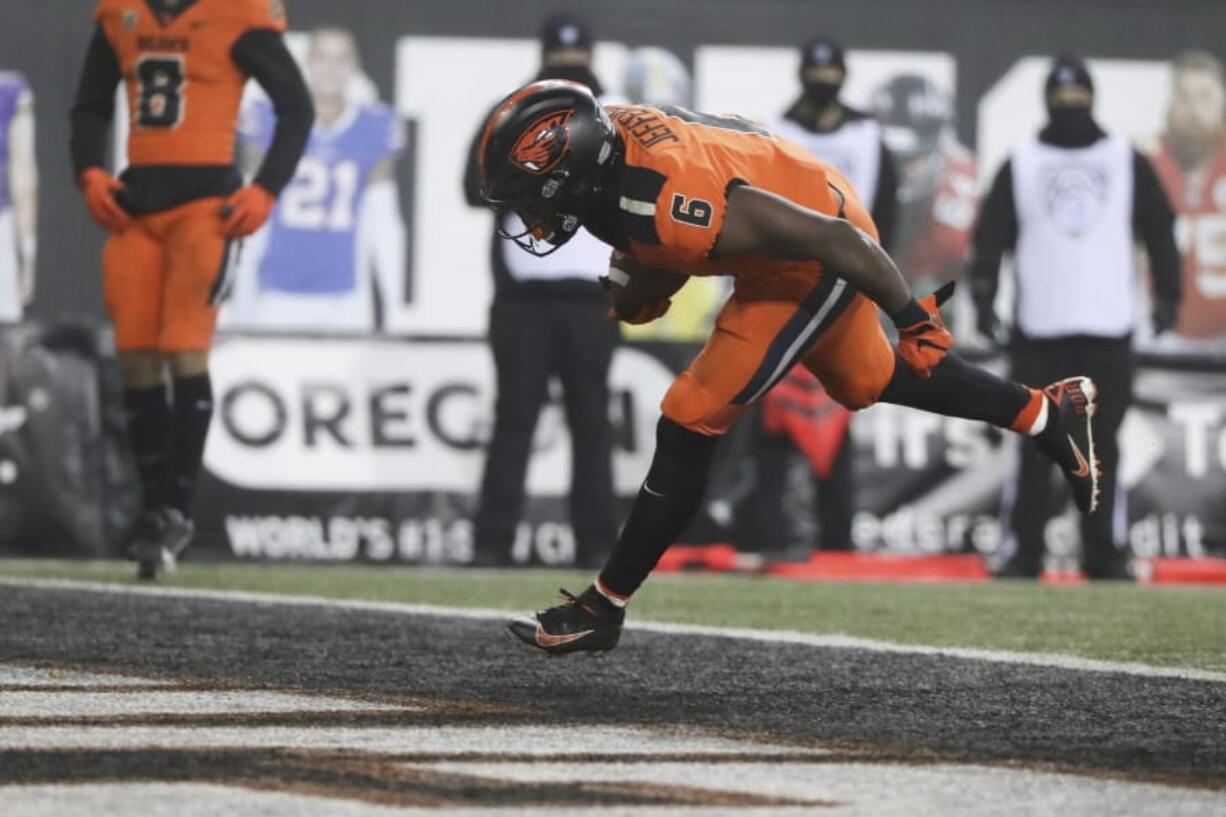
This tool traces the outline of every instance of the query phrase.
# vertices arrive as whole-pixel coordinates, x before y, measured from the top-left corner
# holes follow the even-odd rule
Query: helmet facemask
[[[559,170],[528,191],[512,199],[502,199],[491,193],[486,194],[485,199],[498,213],[498,237],[512,241],[523,250],[537,257],[544,257],[558,250],[574,236],[582,225],[582,220],[590,208],[590,196],[577,195],[567,189],[569,171]],[[504,219],[512,215],[516,216],[524,229],[518,232],[510,232],[504,225]]]

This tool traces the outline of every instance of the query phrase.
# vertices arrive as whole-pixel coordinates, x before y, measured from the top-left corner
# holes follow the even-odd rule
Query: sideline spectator
[[[799,449],[810,465],[816,490],[815,507],[819,531],[817,546],[829,550],[850,550],[854,485],[852,447],[849,440],[851,413],[832,399],[808,369],[798,366],[761,401],[755,445],[757,482],[750,499],[750,512],[768,558],[806,558],[814,543],[794,541],[798,525],[788,522],[796,516],[788,501],[792,454]],[[897,217],[897,178],[894,162],[884,143],[882,128],[872,117],[843,103],[839,97],[847,76],[844,46],[828,38],[818,38],[801,46],[799,75],[803,92],[783,116],[771,124],[776,133],[830,163],[846,175],[871,212],[884,247],[890,248]]]
[[[1017,295],[1011,349],[1011,377],[1026,383],[1050,382],[1080,373],[1093,378],[1099,394],[1093,432],[1102,468],[1100,509],[1081,519],[1083,570],[1091,579],[1128,579],[1125,499],[1116,475],[1120,461],[1117,434],[1132,397],[1133,369],[1132,336],[1138,313],[1134,243],[1143,240],[1150,259],[1154,298],[1152,325],[1156,334],[1173,327],[1180,294],[1179,258],[1174,239],[1174,214],[1151,165],[1123,137],[1107,135],[1092,116],[1095,89],[1085,62],[1074,56],[1056,59],[1043,87],[1050,120],[1036,139],[1017,148],[997,172],[976,227],[971,275],[979,332],[994,338],[1000,332],[994,305],[1002,256],[1007,250],[1013,254]],[[1047,521],[1060,509],[1053,498],[1051,464],[1026,439],[1015,481],[1007,487],[1003,511],[1008,520],[1000,577],[1037,577],[1042,572]]]
[[[534,257],[493,235],[491,264],[496,284],[488,335],[495,363],[497,383],[495,422],[482,481],[480,502],[474,525],[474,563],[487,566],[508,565],[525,497],[525,477],[539,413],[548,396],[550,379],[556,375],[562,384],[567,421],[572,439],[570,517],[576,540],[576,563],[583,566],[600,565],[612,547],[617,533],[612,476],[608,378],[619,330],[606,318],[607,302],[596,280],[608,270],[609,248],[582,229],[571,241],[547,257]],[[600,98],[604,90],[591,68],[593,37],[578,19],[560,15],[549,18],[542,28],[542,66],[535,79],[565,79],[586,85]],[[464,180],[465,199],[474,207],[483,207],[478,155],[482,133],[474,135]],[[498,214],[495,228],[511,235],[523,232],[522,224],[514,214]]]

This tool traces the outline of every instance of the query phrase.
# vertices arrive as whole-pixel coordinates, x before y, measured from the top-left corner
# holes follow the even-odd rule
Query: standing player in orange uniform
[[[481,151],[484,197],[492,207],[515,209],[529,229],[512,239],[538,254],[565,243],[580,224],[616,248],[610,283],[618,316],[631,322],[654,319],[668,310],[668,295],[692,275],[733,275],[736,284],[703,351],[675,381],[663,400],[654,459],[612,555],[592,587],[556,607],[507,622],[512,636],[547,653],[604,652],[618,643],[626,604],[695,512],[704,494],[715,444],[732,422],[798,363],[812,371],[836,400],[854,410],[882,401],[983,421],[1029,435],[1062,467],[1082,512],[1093,512],[1098,498],[1091,420],[1096,392],[1089,378],[1069,378],[1040,391],[1003,380],[948,353],[952,340],[938,316],[942,292],[917,302],[876,238],[875,226],[849,184],[836,170],[745,119],[639,106],[600,107],[586,88],[554,80],[525,86],[497,107],[486,124]],[[878,322],[879,304],[900,328],[898,348],[892,348]]]
[[[84,62],[72,115],[71,153],[76,177],[91,216],[110,233],[102,256],[105,302],[114,324],[123,377],[129,430],[144,491],[145,508],[128,549],[141,564],[140,575],[150,579],[188,544],[194,531],[189,514],[213,406],[208,369],[208,354],[233,242],[256,231],[267,219],[276,197],[292,177],[314,121],[311,100],[300,73],[282,40],[286,22],[282,0],[100,0],[94,14],[97,25]],[[273,143],[252,183],[245,185],[233,161],[239,102],[248,78],[255,78],[271,97],[279,118]],[[118,180],[106,172],[105,147],[113,113],[116,84],[125,82],[130,126],[127,169]]]

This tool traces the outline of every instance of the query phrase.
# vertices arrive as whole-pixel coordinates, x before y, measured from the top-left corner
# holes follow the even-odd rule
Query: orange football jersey
[[[130,126],[127,157],[132,165],[227,165],[232,163],[239,106],[247,77],[230,57],[235,41],[252,28],[284,32],[286,21],[282,0],[197,0],[171,19],[157,16],[146,0],[100,0],[94,14],[118,59],[127,94]]]
[[[630,238],[630,252],[643,263],[691,275],[735,275],[741,277],[783,273],[800,274],[808,278],[821,271],[818,262],[791,262],[768,258],[710,260],[709,255],[722,229],[728,187],[742,183],[773,192],[805,207],[830,215],[843,215],[876,236],[871,220],[850,184],[836,169],[750,120],[730,115],[712,116],[670,106],[660,109],[643,106],[611,105],[605,108],[625,143],[625,162],[630,170],[641,169],[663,178],[655,201],[639,201],[624,195],[619,203],[624,211],[654,218],[654,229]]]

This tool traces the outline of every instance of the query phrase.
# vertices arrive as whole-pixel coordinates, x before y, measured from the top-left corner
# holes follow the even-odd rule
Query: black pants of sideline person
[[[818,528],[817,540],[797,538],[795,517],[799,512],[788,499],[797,496],[788,483],[795,472],[790,467],[797,456],[795,443],[787,436],[759,431],[755,452],[757,480],[749,501],[749,512],[753,521],[754,542],[768,557],[786,560],[803,560],[814,550],[852,550],[853,478],[854,453],[850,435],[843,442],[826,477],[812,474],[813,508]]]
[[[1074,336],[1051,339],[1016,339],[1011,350],[1012,379],[1037,387],[1074,375],[1089,375],[1098,386],[1097,411],[1093,421],[1094,441],[1102,467],[1100,504],[1095,514],[1081,518],[1083,568],[1089,577],[1117,576],[1125,561],[1126,525],[1116,525],[1118,467],[1120,462],[1118,433],[1132,396],[1134,363],[1130,337],[1114,338]],[[1042,572],[1045,524],[1063,507],[1068,495],[1064,485],[1053,481],[1055,466],[1038,451],[1033,441],[1024,440],[1014,485],[1012,507],[1005,503],[1010,525],[1006,538],[1007,561],[1004,572],[1011,575],[1037,575]]]
[[[617,527],[612,474],[608,376],[620,332],[606,317],[607,305],[599,295],[593,298],[569,297],[496,298],[491,309],[489,337],[496,369],[497,393],[494,428],[488,451],[474,533],[475,562],[488,565],[508,564],[524,502],[526,473],[538,416],[547,398],[550,376],[557,376],[563,389],[565,414],[572,439],[572,468],[569,510],[576,541],[576,562],[584,566],[599,566],[615,542]]]

